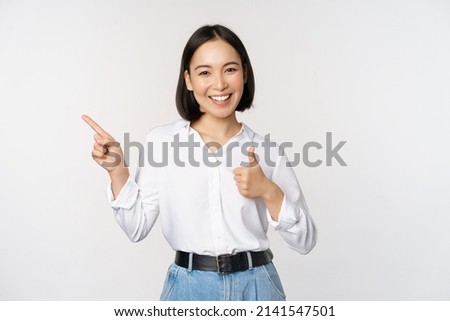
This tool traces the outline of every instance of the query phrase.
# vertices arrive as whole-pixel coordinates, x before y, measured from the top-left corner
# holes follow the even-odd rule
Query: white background
[[[173,258],[173,252],[162,237],[158,225],[142,243],[131,243],[116,223],[104,196],[108,175],[90,159],[93,132],[80,118],[83,113],[90,115],[120,141],[127,131],[133,140],[142,141],[148,129],[177,119],[174,98],[182,49],[192,32],[206,23],[222,23],[236,32],[244,42],[252,60],[257,84],[255,108],[240,115],[240,119],[262,135],[269,133],[278,142],[294,142],[290,153],[301,152],[305,142],[316,141],[324,145],[326,132],[332,132],[334,144],[347,140],[340,154],[349,166],[332,165],[313,168],[300,164],[295,169],[319,230],[319,243],[310,255],[302,256],[287,248],[276,233],[269,232],[276,263],[289,300],[450,300],[450,154],[448,146],[450,115],[450,1],[350,1],[235,1],[110,1],[16,1],[0,0],[0,201],[0,300],[158,300],[167,268]],[[326,157],[322,150],[310,154],[312,160]]]

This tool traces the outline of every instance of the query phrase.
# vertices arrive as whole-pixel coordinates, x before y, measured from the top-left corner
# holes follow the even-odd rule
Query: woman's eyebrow
[[[230,65],[236,65],[240,66],[241,65],[237,62],[233,61],[229,62],[226,63],[226,65],[225,63],[223,67],[226,67]]]
[[[193,69],[196,70],[200,68],[211,68],[211,66],[209,65],[199,65]]]
[[[230,65],[236,65],[240,66],[239,62],[231,61],[226,63],[222,66],[225,67],[226,67]],[[199,65],[193,69],[196,70],[200,68],[213,68],[209,65]]]

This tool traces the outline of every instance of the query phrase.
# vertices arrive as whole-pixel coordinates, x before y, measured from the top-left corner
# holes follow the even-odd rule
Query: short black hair
[[[193,93],[187,89],[184,75],[185,71],[189,71],[190,62],[196,50],[202,45],[208,41],[215,39],[220,39],[226,42],[236,50],[240,57],[245,72],[246,78],[242,97],[235,111],[244,111],[252,106],[255,89],[255,83],[253,71],[249,57],[243,43],[235,33],[226,27],[217,24],[215,25],[206,25],[196,30],[189,39],[184,49],[182,56],[179,76],[176,94],[176,102],[177,110],[181,117],[187,120],[192,121],[200,118],[203,113],[200,110],[199,105],[195,98]]]

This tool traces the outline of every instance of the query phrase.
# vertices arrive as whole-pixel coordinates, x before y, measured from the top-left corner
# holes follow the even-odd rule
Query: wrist
[[[274,183],[270,180],[266,178],[266,180],[264,190],[262,197],[263,201],[268,202],[270,202],[280,198],[280,195],[284,195],[283,194],[279,187]]]
[[[116,167],[116,168],[108,172],[112,181],[117,180],[127,180],[129,176],[129,171],[127,167],[122,167],[120,168]]]
[[[280,210],[283,202],[284,194],[282,190],[280,189],[278,185],[267,179],[267,187],[265,187],[265,192],[262,197],[263,202],[264,202],[267,209],[271,216],[273,221],[278,222]]]

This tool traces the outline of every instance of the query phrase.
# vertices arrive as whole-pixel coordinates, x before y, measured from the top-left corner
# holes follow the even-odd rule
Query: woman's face
[[[226,118],[230,116],[234,116],[234,112],[243,94],[245,79],[245,71],[239,55],[235,49],[226,42],[220,39],[215,39],[207,42],[200,46],[195,52],[191,59],[189,72],[185,71],[185,79],[188,90],[192,91],[196,100],[200,106],[200,110],[206,114],[218,118]]]

